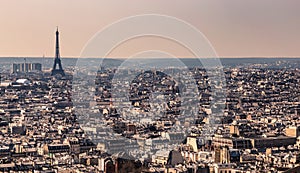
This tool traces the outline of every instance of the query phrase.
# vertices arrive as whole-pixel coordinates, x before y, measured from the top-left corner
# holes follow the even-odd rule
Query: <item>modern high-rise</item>
[[[22,73],[29,72],[38,71],[42,71],[42,64],[40,63],[13,63],[12,70],[13,73]]]

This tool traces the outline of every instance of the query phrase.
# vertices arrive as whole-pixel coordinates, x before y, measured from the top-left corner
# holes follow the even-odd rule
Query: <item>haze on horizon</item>
[[[155,1],[143,0],[133,0],[129,1],[113,0],[109,1],[99,0],[91,0],[87,1],[79,0],[74,0],[70,1],[66,0],[29,0],[25,1],[11,0],[2,0],[0,8],[0,20],[1,24],[0,31],[0,57],[40,57],[44,55],[48,57],[54,56],[54,43],[56,26],[59,26],[60,34],[61,57],[79,57],[81,51],[86,43],[96,33],[101,30],[106,26],[120,19],[134,15],[149,14],[161,14],[175,17],[183,20],[193,25],[205,35],[211,43],[220,57],[300,57],[300,9],[300,1],[296,0],[246,0],[242,1],[236,0],[190,0],[186,1],[174,0]],[[131,40],[119,46],[109,56],[116,57],[125,57],[149,50],[158,50],[169,53],[178,57],[192,57],[191,53],[181,46],[169,40],[158,38],[145,37],[145,38]]]

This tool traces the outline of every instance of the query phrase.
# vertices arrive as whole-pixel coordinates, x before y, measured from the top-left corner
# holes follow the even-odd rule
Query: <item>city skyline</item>
[[[300,19],[300,1],[294,0],[226,0],[190,0],[186,1],[174,0],[155,1],[141,0],[122,1],[84,0],[29,0],[25,1],[3,0],[0,7],[0,120],[0,172],[57,173],[220,173],[281,173],[300,172],[300,48]]]
[[[144,14],[161,14],[175,17],[191,24],[204,34],[211,43],[220,57],[300,57],[300,52],[297,46],[300,44],[299,34],[300,24],[298,17],[300,13],[297,8],[300,4],[300,2],[292,0],[288,1],[271,0],[261,1],[245,1],[241,2],[230,0],[225,3],[219,0],[211,1],[191,1],[188,3],[177,1],[152,2],[148,1],[133,1],[127,2],[113,1],[109,2],[99,1],[91,1],[88,3],[81,1],[72,1],[72,5],[67,1],[60,1],[60,5],[55,1],[45,1],[41,2],[33,0],[23,2],[11,1],[4,1],[0,8],[1,13],[0,20],[4,27],[0,27],[0,57],[43,57],[53,57],[55,49],[53,45],[54,40],[53,33],[58,25],[61,32],[61,57],[79,57],[80,53],[84,46],[92,37],[96,33],[112,23],[126,17]],[[121,45],[109,55],[113,57],[127,57],[146,49],[155,49],[159,48],[180,58],[192,56],[188,52],[177,44],[163,39],[144,37],[145,38],[131,40]],[[172,8],[169,8],[169,4],[172,4]]]

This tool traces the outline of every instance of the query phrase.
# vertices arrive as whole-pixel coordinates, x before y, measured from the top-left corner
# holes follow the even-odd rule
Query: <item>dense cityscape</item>
[[[127,1],[74,1],[60,0],[59,2],[47,0],[40,2],[32,0],[24,1],[10,0],[0,5],[1,16],[0,39],[0,172],[11,173],[300,173],[300,74],[299,29],[300,1],[285,1],[275,0],[269,1],[249,0],[242,1],[226,0],[178,1],[174,0],[154,1],[139,0]]]
[[[188,96],[183,92],[190,92],[188,88],[182,88],[174,79],[177,73],[173,71],[175,76],[169,76],[162,72],[150,70],[141,72],[131,83],[127,102],[130,108],[128,112],[120,112],[112,95],[112,81],[116,68],[103,67],[99,70],[95,80],[94,101],[89,103],[83,102],[82,107],[88,107],[89,124],[82,123],[76,112],[72,102],[72,71],[66,71],[64,75],[51,75],[51,71],[40,71],[40,69],[29,69],[30,63],[26,64],[28,68],[22,68],[22,62],[18,70],[15,64],[10,72],[1,74],[1,142],[0,154],[1,158],[0,170],[8,172],[110,172],[208,172],[232,173],[253,172],[292,172],[299,167],[300,152],[299,103],[300,94],[299,87],[300,73],[299,68],[269,68],[265,65],[252,63],[252,65],[232,67],[223,67],[226,80],[226,102],[221,115],[216,118],[212,134],[203,134],[204,130],[214,109],[220,108],[210,104],[213,86],[204,68],[193,67],[188,70],[190,74],[196,82],[199,92],[197,98],[200,107],[193,107],[181,103]],[[190,114],[195,117],[191,124],[180,124],[182,114]],[[160,107],[150,104],[150,100],[160,99],[163,94],[166,104]],[[148,111],[155,119],[150,121],[144,116]],[[154,88],[162,94],[153,95]],[[182,126],[182,129],[173,129],[172,126]],[[286,61],[286,65],[293,63],[300,63]],[[155,114],[149,109],[154,109]]]

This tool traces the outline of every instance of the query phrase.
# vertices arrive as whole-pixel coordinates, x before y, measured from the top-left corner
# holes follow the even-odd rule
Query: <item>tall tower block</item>
[[[63,70],[60,57],[59,46],[59,32],[57,27],[56,34],[56,47],[55,56],[53,68],[51,72],[51,75],[54,75],[59,74],[63,76],[65,76],[64,70]],[[57,68],[58,65],[58,70]]]

